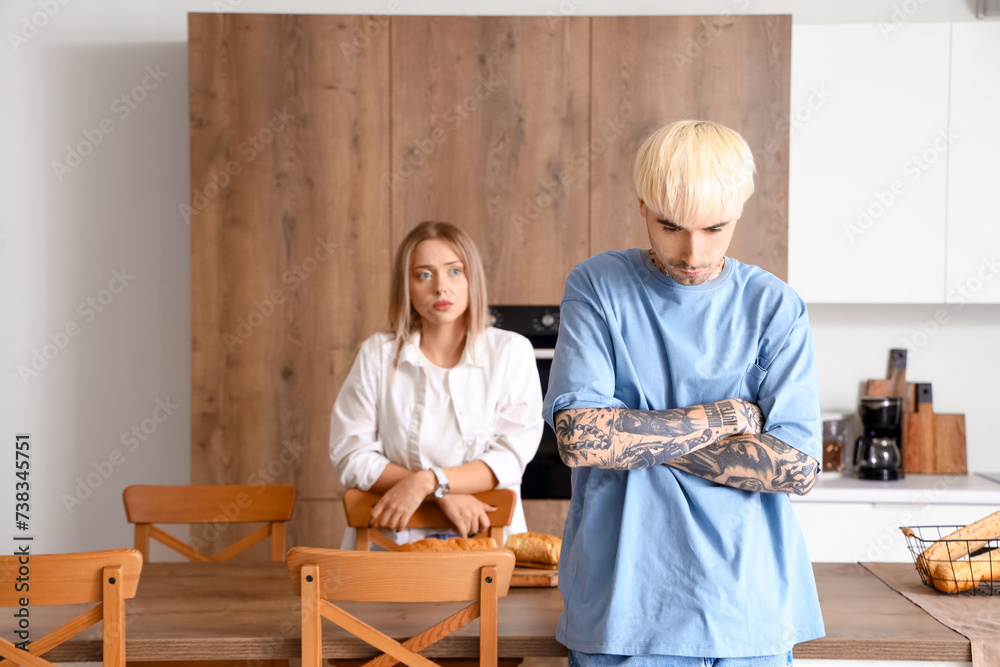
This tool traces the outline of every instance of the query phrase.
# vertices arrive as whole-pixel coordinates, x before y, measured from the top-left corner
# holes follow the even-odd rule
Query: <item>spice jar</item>
[[[823,434],[822,457],[822,468],[824,472],[839,472],[845,469],[845,457],[848,421],[842,413],[824,413],[821,417]]]

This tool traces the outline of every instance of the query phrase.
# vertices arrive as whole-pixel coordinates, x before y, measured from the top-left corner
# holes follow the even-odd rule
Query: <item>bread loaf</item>
[[[477,537],[467,538],[456,537],[446,539],[428,538],[401,545],[399,550],[409,552],[434,552],[491,549],[498,548],[495,540],[491,537]]]
[[[936,589],[948,593],[956,593],[973,589],[983,580],[1000,581],[1000,548],[988,553],[962,560],[970,553],[978,551],[993,541],[1000,539],[1000,510],[986,517],[955,531],[934,543],[922,552],[916,559],[917,566]],[[903,526],[902,532],[909,537],[915,537],[913,530]]]
[[[558,567],[561,550],[561,539],[551,535],[529,532],[512,535],[507,540],[506,547],[514,552],[517,564],[527,566],[541,566]]]
[[[986,517],[955,531],[934,543],[923,552],[918,558],[918,566],[929,572],[936,562],[951,562],[959,559],[971,552],[977,551],[992,540],[1000,539],[1000,510]]]

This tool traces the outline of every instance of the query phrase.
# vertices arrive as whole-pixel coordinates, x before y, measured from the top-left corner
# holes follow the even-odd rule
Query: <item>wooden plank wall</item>
[[[329,413],[361,340],[385,327],[392,250],[409,228],[424,219],[449,220],[466,228],[482,249],[493,303],[559,303],[566,275],[577,262],[602,249],[648,245],[631,186],[631,160],[641,138],[664,122],[690,116],[715,118],[743,132],[759,156],[757,187],[735,237],[732,254],[785,277],[790,17],[393,17],[190,14],[189,35],[192,212],[192,484],[293,482],[301,494],[288,543],[337,546],[343,527],[340,486],[328,457]],[[231,530],[213,539],[220,549],[244,532]]]
[[[589,130],[589,19],[430,17],[394,17],[392,25],[393,164],[396,186],[392,189],[394,242],[422,219],[442,219],[458,223],[475,238],[483,255],[492,303],[552,304],[560,301],[565,277],[576,264],[589,256],[589,169],[573,168],[573,148],[586,149]]]
[[[192,203],[227,163],[239,170],[204,210],[192,215],[192,484],[294,482],[302,498],[331,498],[341,493],[326,453],[331,403],[353,359],[359,341],[385,324],[390,260],[389,201],[380,191],[380,177],[389,167],[388,40],[375,40],[347,61],[339,45],[351,42],[367,17],[192,14],[190,20],[190,74]],[[231,530],[217,540],[222,547],[243,531]]]
[[[633,159],[643,139],[667,122],[689,118],[714,120],[741,132],[753,150],[757,168],[756,191],[747,204],[727,255],[759,266],[787,280],[787,214],[791,16],[661,16],[657,17],[600,17],[593,20],[593,53],[609,55],[594,58],[591,135],[614,137],[609,127],[622,128],[620,136],[607,142],[606,154],[594,161],[591,194],[591,252],[649,246],[645,224],[640,216],[632,178]]]

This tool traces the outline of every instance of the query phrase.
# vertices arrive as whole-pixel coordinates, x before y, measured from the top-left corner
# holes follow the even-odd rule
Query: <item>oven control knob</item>
[[[556,320],[554,316],[549,313],[543,314],[540,320],[542,325],[546,327],[550,327],[554,325]]]

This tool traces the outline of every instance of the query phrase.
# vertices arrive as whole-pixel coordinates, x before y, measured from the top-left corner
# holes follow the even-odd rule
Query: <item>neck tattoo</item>
[[[667,272],[665,267],[652,248],[649,251],[649,255],[652,262],[659,272],[668,277],[673,277]],[[724,267],[725,258],[723,258],[706,281],[711,281],[720,275]]]

